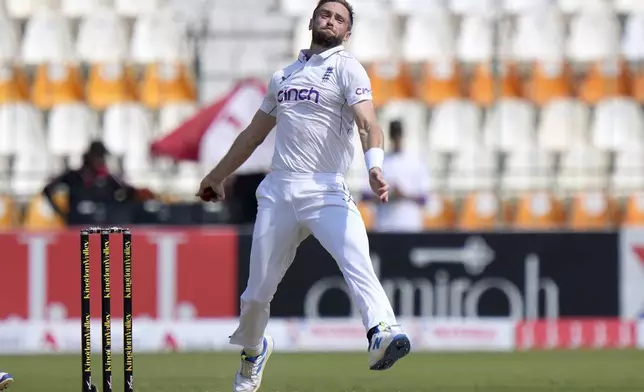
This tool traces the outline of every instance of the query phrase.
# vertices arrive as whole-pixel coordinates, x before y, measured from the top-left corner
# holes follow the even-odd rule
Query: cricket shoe
[[[385,370],[391,368],[397,361],[405,356],[410,352],[411,346],[408,336],[395,326],[390,326],[384,323],[380,323],[376,328],[376,332],[372,335],[369,347],[369,364],[371,370]]]
[[[6,373],[0,372],[0,391],[2,391],[6,389],[12,384],[14,380],[12,376],[10,374]]]
[[[257,356],[253,357],[247,356],[243,350],[241,353],[241,365],[235,376],[233,392],[257,392],[260,387],[263,373],[265,369],[265,365],[273,351],[274,343],[272,337],[268,336],[265,336],[263,342],[263,351]]]

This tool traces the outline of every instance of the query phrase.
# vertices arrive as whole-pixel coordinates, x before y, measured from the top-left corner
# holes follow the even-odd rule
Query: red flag
[[[232,90],[218,101],[205,108],[164,137],[154,142],[151,146],[151,153],[156,156],[164,156],[179,160],[195,161],[208,165],[218,162],[229,148],[237,134],[243,130],[250,122],[266,92],[266,88],[261,81],[254,79],[240,81]],[[270,136],[251,157],[246,167],[255,169],[262,166],[267,171],[275,140]]]

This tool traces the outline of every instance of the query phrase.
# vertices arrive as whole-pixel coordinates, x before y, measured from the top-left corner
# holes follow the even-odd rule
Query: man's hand
[[[389,196],[389,186],[384,179],[383,174],[381,169],[377,167],[373,167],[369,172],[369,183],[372,190],[378,197],[382,203],[387,203]]]
[[[208,202],[217,202],[225,200],[225,195],[224,188],[222,182],[207,175],[201,182],[198,192],[194,195],[201,198],[201,200]]]

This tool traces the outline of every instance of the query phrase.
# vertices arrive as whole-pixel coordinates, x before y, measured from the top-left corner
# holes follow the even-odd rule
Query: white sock
[[[263,350],[263,342],[257,346],[253,347],[244,347],[244,351],[246,355],[251,357],[255,357],[261,354]]]

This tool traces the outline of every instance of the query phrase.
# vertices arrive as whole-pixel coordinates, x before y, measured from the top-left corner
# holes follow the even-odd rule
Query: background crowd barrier
[[[499,351],[560,348],[644,348],[644,229],[632,228],[619,231],[587,232],[479,232],[399,234],[370,234],[373,265],[401,320],[418,350],[440,350]],[[240,295],[247,282],[251,235],[228,228],[211,229],[187,227],[167,229],[135,229],[133,233],[134,343],[137,351],[180,351],[237,349],[226,341],[236,325]],[[78,236],[76,230],[56,232],[9,232],[0,234],[0,276],[11,276],[3,284],[0,312],[0,352],[10,353],[79,351],[80,345],[78,330],[79,307],[78,302]],[[297,351],[363,350],[367,347],[364,331],[336,264],[314,238],[304,240],[273,301],[270,331],[285,349]],[[113,300],[113,350],[119,350],[121,343],[122,304]],[[100,323],[100,275],[92,276],[94,323]],[[121,276],[119,255],[113,254],[113,276]],[[92,254],[91,267],[98,269],[100,254]],[[113,292],[121,291],[119,279],[113,279]],[[113,246],[120,247],[119,238],[113,238]],[[101,333],[98,327],[91,333]]]

